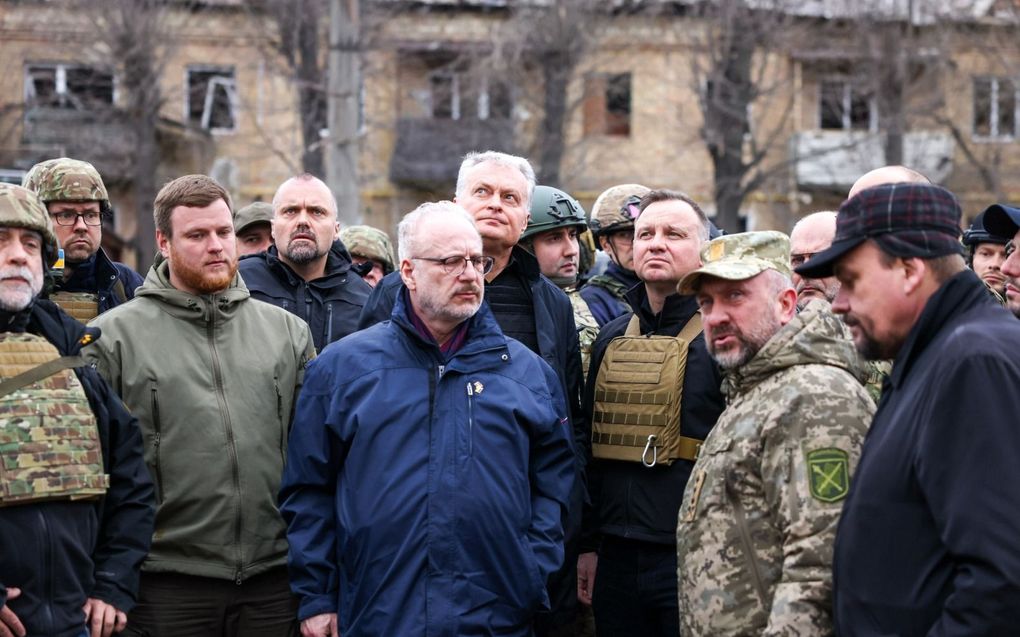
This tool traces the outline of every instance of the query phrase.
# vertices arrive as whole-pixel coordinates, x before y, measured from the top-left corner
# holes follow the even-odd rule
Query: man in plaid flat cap
[[[834,561],[834,604],[837,635],[1010,635],[1020,623],[1020,541],[1015,531],[1020,521],[1020,503],[1014,492],[1020,480],[1020,436],[1016,435],[1015,418],[1020,408],[1020,392],[1000,390],[1020,385],[1020,361],[1001,345],[1020,340],[1020,324],[992,300],[981,280],[965,266],[959,237],[960,207],[953,193],[934,185],[896,183],[865,189],[843,203],[838,214],[836,235],[831,247],[796,269],[799,274],[813,277],[835,275],[842,285],[832,307],[850,326],[858,349],[870,358],[893,358],[893,367],[863,449],[837,532]]]

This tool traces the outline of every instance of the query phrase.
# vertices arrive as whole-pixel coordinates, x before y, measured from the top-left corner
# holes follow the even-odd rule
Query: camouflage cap
[[[790,264],[790,244],[788,235],[775,231],[758,231],[723,236],[713,240],[704,246],[701,251],[702,267],[685,275],[678,284],[678,291],[682,294],[693,294],[700,285],[703,276],[709,276],[732,280],[743,280],[751,278],[768,269],[775,270],[788,277],[791,275]]]
[[[638,184],[622,184],[610,188],[601,193],[594,203],[591,212],[590,227],[593,233],[597,235],[632,227],[638,213],[637,204],[641,198],[651,191],[648,187]]]
[[[233,221],[235,229],[235,234],[239,234],[250,226],[259,223],[264,223],[271,224],[273,216],[273,209],[271,204],[259,201],[260,202],[254,202],[234,212]]]
[[[38,231],[42,236],[45,244],[44,257],[44,265],[48,267],[54,263],[58,254],[58,242],[48,212],[35,193],[26,188],[14,185],[0,183],[0,227],[15,227]]]
[[[368,225],[356,225],[343,228],[340,233],[340,238],[351,254],[365,258],[378,261],[383,264],[383,269],[386,274],[395,271],[395,260],[392,245],[388,236],[382,231]]]
[[[32,174],[36,167],[32,168],[24,181],[28,182],[30,174],[40,200],[45,203],[53,201],[92,201],[109,202],[108,192],[97,170],[89,162],[67,158],[60,158],[41,163],[46,165],[41,168],[36,175]]]

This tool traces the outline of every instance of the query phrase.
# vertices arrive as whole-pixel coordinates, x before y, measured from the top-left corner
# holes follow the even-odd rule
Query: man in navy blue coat
[[[859,350],[870,359],[894,359],[843,510],[834,547],[834,603],[836,631],[840,636],[1017,635],[1020,617],[1020,500],[1015,493],[1020,482],[1020,436],[1016,419],[1020,409],[1020,361],[1009,344],[1020,343],[1020,324],[990,296],[980,279],[965,267],[959,236],[960,206],[952,193],[930,184],[894,183],[863,190],[845,202],[838,213],[836,235],[831,247],[796,269],[800,275],[816,278],[835,274],[842,286],[831,307],[844,316]]]
[[[493,258],[483,254],[481,238],[468,214],[454,203],[425,204],[404,218],[399,227],[400,272],[403,283],[390,319],[340,340],[309,365],[295,416],[281,490],[281,510],[288,524],[290,582],[300,601],[299,616],[305,637],[377,635],[530,635],[535,612],[548,607],[547,579],[564,561],[562,520],[573,486],[575,471],[566,401],[550,365],[519,342],[504,335],[482,299]]]

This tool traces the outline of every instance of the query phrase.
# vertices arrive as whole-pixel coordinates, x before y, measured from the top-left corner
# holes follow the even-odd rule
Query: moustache
[[[26,280],[30,285],[34,285],[35,281],[35,277],[32,271],[28,268],[24,266],[7,266],[9,267],[0,268],[0,280],[14,278],[20,278]]]
[[[298,226],[290,235],[290,239],[292,240],[300,238],[305,238],[313,241],[316,240],[316,235],[314,231],[309,227],[305,226]]]

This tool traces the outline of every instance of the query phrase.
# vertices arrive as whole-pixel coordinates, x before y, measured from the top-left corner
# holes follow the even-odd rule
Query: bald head
[[[791,256],[791,264],[794,268],[802,264],[815,254],[831,246],[836,230],[836,213],[831,211],[822,211],[805,216],[794,226],[790,234]],[[811,299],[822,299],[831,304],[839,289],[839,284],[835,277],[828,277],[817,279],[806,278],[794,272],[791,277],[797,293],[797,302],[798,310],[803,309]]]
[[[851,198],[861,191],[874,187],[886,184],[901,183],[916,183],[931,184],[930,180],[922,174],[912,169],[899,165],[893,165],[875,169],[865,174],[854,183],[849,192],[847,198]]]

